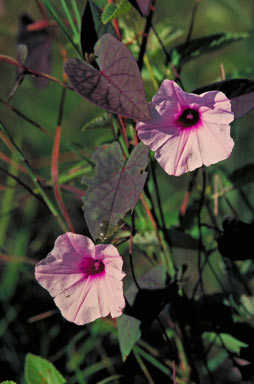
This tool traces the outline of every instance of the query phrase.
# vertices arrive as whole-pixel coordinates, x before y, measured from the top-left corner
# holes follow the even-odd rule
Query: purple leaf
[[[231,101],[231,106],[234,113],[234,120],[238,119],[246,114],[254,108],[254,80],[243,79],[239,78],[240,79],[231,79],[219,82],[214,83],[197,89],[192,93],[201,94],[208,91],[215,90],[222,91]]]
[[[148,11],[148,10],[151,0],[129,0],[129,1],[133,6],[134,7],[138,10],[141,15],[141,16],[145,16]]]
[[[143,15],[146,15],[147,12],[150,4],[150,0],[137,0],[137,3]]]
[[[137,64],[129,50],[125,45],[109,34],[104,34],[95,47],[95,54],[98,58],[97,61],[101,70],[98,70],[85,62],[77,59],[70,59],[65,65],[65,71],[69,77],[72,85],[76,92],[93,103],[108,111],[138,120],[150,120],[150,115],[148,105],[146,101],[143,84]]]
[[[241,95],[232,99],[231,100],[231,104],[232,110],[234,113],[234,119],[238,119],[246,114],[254,108],[254,91],[243,95]]]
[[[92,160],[96,165],[94,177],[83,177],[82,182],[89,186],[84,199],[84,206],[83,206],[85,218],[90,232],[94,240],[107,238],[116,230],[119,220],[122,219],[126,212],[134,209],[145,184],[147,172],[142,171],[146,168],[148,161],[148,148],[141,143],[133,150],[126,164],[124,162],[119,142],[115,142],[111,144],[100,146],[92,156]]]
[[[36,31],[28,31],[26,27],[34,22],[32,18],[27,14],[23,14],[20,18],[18,34],[18,44],[23,44],[27,46],[28,51],[28,55],[25,64],[28,67],[37,71],[42,72],[49,74],[51,73],[51,36],[45,29]],[[40,77],[35,79],[37,85],[40,87],[47,85],[48,81],[47,79]]]
[[[121,317],[117,318],[118,332],[118,338],[123,361],[127,358],[136,342],[140,339],[141,335],[140,325],[141,327],[141,321],[133,317],[123,314]],[[156,290],[165,287],[166,276],[166,272],[164,266],[158,266],[149,271],[147,274],[138,279],[138,283],[142,289],[152,289]],[[132,306],[133,304],[138,290],[134,282],[128,289],[125,294],[128,301]]]

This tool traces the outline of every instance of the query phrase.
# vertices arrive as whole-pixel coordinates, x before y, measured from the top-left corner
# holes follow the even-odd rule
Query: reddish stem
[[[120,123],[123,137],[125,141],[127,148],[129,148],[129,144],[127,135],[124,122],[123,123],[123,119],[122,116],[118,115],[118,116]]]
[[[13,166],[17,169],[24,173],[28,173],[27,169],[14,160],[12,159],[2,152],[0,152],[0,159],[6,163]]]
[[[24,73],[31,75],[42,77],[59,84],[64,87],[68,89],[72,89],[67,85],[56,78],[52,76],[45,73],[39,72],[31,69],[24,66],[19,62],[15,59],[9,56],[0,54],[0,61],[10,64],[23,69],[24,71]]]
[[[145,199],[143,194],[141,194],[140,197],[140,199],[144,207],[151,222],[153,226],[156,233],[158,233],[158,228],[156,223],[151,212]]]
[[[119,27],[118,20],[115,18],[113,21],[113,25],[117,36],[120,41],[121,41],[121,35]],[[108,0],[108,3],[114,3],[114,1],[112,0]]]
[[[45,20],[48,20],[48,15],[46,10],[44,6],[41,1],[42,0],[36,0],[37,5],[42,16]]]
[[[176,369],[175,362],[173,359],[172,363],[173,373],[173,384],[176,384]]]
[[[61,211],[69,228],[71,232],[75,233],[75,231],[73,227],[67,211],[61,195],[60,186],[59,187],[58,177],[59,173],[58,172],[58,167],[59,153],[61,134],[61,125],[58,125],[56,129],[52,156],[51,171],[53,186],[54,191],[56,200]]]
[[[118,20],[116,19],[113,20],[113,25],[117,36],[120,41],[121,41],[121,35],[119,27]]]
[[[190,191],[188,189],[185,194],[185,196],[181,206],[180,211],[181,216],[184,216],[186,211],[189,200],[190,195]]]

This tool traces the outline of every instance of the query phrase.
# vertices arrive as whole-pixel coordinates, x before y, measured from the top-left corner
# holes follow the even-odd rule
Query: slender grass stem
[[[0,124],[0,137],[6,145],[11,151],[12,152],[16,154],[20,161],[22,161],[28,172],[28,173],[32,180],[35,186],[38,190],[40,194],[47,206],[49,210],[56,219],[59,225],[64,232],[68,231],[67,230],[66,224],[65,224],[60,216],[56,207],[47,194],[44,190],[41,184],[33,170],[28,161],[25,157],[22,152],[13,141],[10,137],[6,129],[2,123],[1,121]]]

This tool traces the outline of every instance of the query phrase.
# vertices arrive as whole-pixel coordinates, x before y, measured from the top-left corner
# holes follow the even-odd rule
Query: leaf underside
[[[72,85],[76,92],[85,98],[108,111],[138,120],[150,120],[150,115],[148,105],[146,101],[142,79],[136,62],[127,47],[122,43],[109,34],[104,34],[95,47],[95,54],[98,58],[97,61],[101,70],[98,70],[85,62],[77,59],[70,59],[65,65],[65,71],[69,77]]]
[[[151,0],[128,0],[132,5],[135,9],[137,9],[141,16],[145,16],[148,11],[148,10],[150,3]]]
[[[82,180],[88,187],[84,200],[83,208],[86,221],[90,232],[94,240],[100,239],[104,240],[110,236],[114,232],[118,225],[119,220],[122,219],[126,212],[134,209],[141,193],[147,176],[147,172],[143,172],[147,165],[148,159],[148,148],[141,143],[133,150],[126,164],[124,162],[120,146],[118,142],[99,147],[92,156],[92,160],[96,165],[94,177],[84,177]]]

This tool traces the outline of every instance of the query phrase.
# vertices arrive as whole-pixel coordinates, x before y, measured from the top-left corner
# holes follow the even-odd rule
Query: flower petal
[[[113,318],[121,315],[125,304],[123,293],[123,282],[103,276],[104,277],[90,277],[84,281],[78,283],[75,287],[71,287],[58,295],[55,299],[55,303],[59,308],[63,317],[72,322],[78,325],[86,324],[95,320],[98,318],[108,316],[110,313]]]
[[[167,174],[179,176],[186,172],[191,171],[201,166],[202,166],[202,159],[200,154],[199,145],[196,135],[190,130],[183,130],[179,136],[174,136],[170,137],[166,143],[160,148],[155,152],[155,157]]]
[[[207,166],[218,162],[227,159],[230,155],[234,146],[234,142],[230,135],[230,127],[231,126],[227,125],[208,123],[204,122],[201,129],[197,131],[197,135],[201,144],[200,149],[202,159],[202,163]]]
[[[72,246],[78,254],[82,256],[83,257],[87,257],[85,256],[89,255],[89,257],[95,257],[95,248],[94,244],[91,239],[85,236],[69,232],[65,234],[68,238]]]
[[[136,129],[138,133],[140,139],[144,144],[150,146],[151,150],[156,151],[160,147],[168,140],[170,136],[175,134],[179,134],[179,129],[174,122],[174,115],[175,111],[173,108],[172,113],[168,112],[165,117],[160,114],[161,113],[160,106],[155,105],[149,102],[149,107],[151,118],[150,122],[140,122],[136,125]],[[169,103],[165,107],[169,112]]]
[[[191,171],[203,165],[209,165],[225,159],[230,156],[234,143],[230,135],[230,128],[229,124],[233,121],[234,116],[231,107],[231,102],[221,91],[211,91],[198,95],[184,92],[173,80],[165,80],[161,85],[159,91],[153,98],[149,106],[151,116],[151,120],[147,122],[138,122],[136,126],[139,138],[155,152],[155,157],[167,174],[178,176],[186,172]],[[179,118],[185,110],[193,110],[199,113],[199,120],[192,125],[190,124],[183,125],[179,124]]]
[[[68,287],[76,283],[82,276],[80,272],[79,265],[82,259],[82,256],[76,252],[69,240],[68,233],[58,237],[55,243],[53,250],[49,253],[47,257],[39,262],[35,267],[35,276],[38,281],[44,288],[48,290],[52,297],[56,296],[59,292],[63,291],[65,287]]]
[[[122,271],[123,261],[117,249],[112,245],[98,245],[95,247],[92,241],[88,238],[84,236],[71,233],[67,233],[58,237],[52,250],[45,259],[38,263],[35,268],[35,276],[38,281],[44,288],[48,290],[62,314],[66,319],[80,325],[90,322],[100,317],[104,317],[111,313],[113,317],[120,316],[125,305],[122,280],[125,275]],[[103,272],[97,273],[84,272],[82,269],[82,263],[91,261],[94,265],[95,259],[103,262],[105,268]]]
[[[98,303],[97,286],[99,278],[93,278],[89,277],[85,280],[81,281],[76,285],[69,288],[57,295],[54,300],[56,304],[60,310],[63,317],[64,317],[69,321],[73,322],[78,325],[82,325],[93,321],[101,316],[101,314]]]
[[[119,254],[117,248],[112,245],[107,245],[101,244],[103,245],[97,245],[96,248],[96,258],[102,258],[105,268],[105,272],[107,276],[110,276],[118,280],[122,280],[125,276],[125,274],[122,270],[123,262],[122,258]]]

